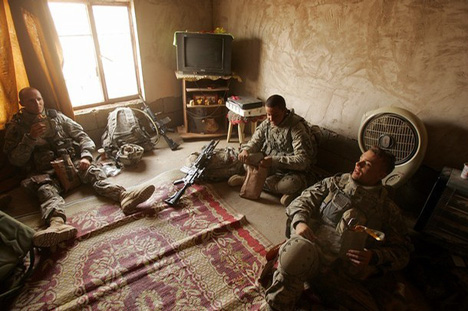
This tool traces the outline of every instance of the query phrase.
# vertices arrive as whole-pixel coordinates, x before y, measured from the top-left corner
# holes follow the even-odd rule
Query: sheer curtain
[[[4,129],[6,122],[19,110],[18,99],[18,90],[29,85],[27,76],[12,19],[9,5],[7,0],[2,0],[0,7],[0,130]]]
[[[59,41],[46,0],[9,0],[12,17],[20,48],[29,85],[38,89],[43,96],[46,107],[59,110],[68,116],[74,119],[74,114],[61,68],[63,60]],[[11,71],[10,76],[11,80],[15,78],[15,73]],[[19,85],[16,90],[16,94],[21,88]]]

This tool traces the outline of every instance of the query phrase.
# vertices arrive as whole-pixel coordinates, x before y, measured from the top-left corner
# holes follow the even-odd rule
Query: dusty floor
[[[275,244],[279,243],[284,240],[284,232],[286,220],[285,209],[280,203],[278,197],[266,193],[262,193],[261,198],[257,201],[247,200],[239,197],[239,193],[240,187],[229,187],[226,182],[218,182],[215,187],[219,194],[229,205],[240,213],[246,216],[247,220],[270,241]],[[181,145],[177,151],[171,150],[162,137],[154,151],[145,153],[144,157],[135,167],[125,168],[121,173],[114,177],[109,178],[124,187],[132,187],[152,178],[165,171],[176,169],[180,169],[184,164],[186,159],[192,152],[200,151],[203,146],[207,144],[210,140],[192,141],[182,141],[177,134],[169,133],[170,137]],[[37,213],[39,209],[35,197],[20,187],[11,191],[12,200],[5,212],[15,216],[19,216],[25,214]],[[90,186],[86,185],[80,187],[64,197],[67,203],[94,194],[93,190]],[[236,138],[231,139],[231,143],[227,143],[225,137],[221,137],[217,147],[220,148],[227,146],[232,146],[237,148],[239,144],[234,142]]]

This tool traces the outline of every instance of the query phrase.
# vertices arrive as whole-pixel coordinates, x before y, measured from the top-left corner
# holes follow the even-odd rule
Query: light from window
[[[134,55],[134,46],[132,42],[128,6],[118,6],[92,5],[92,12],[88,12],[88,7],[83,3],[67,3],[49,2],[49,6],[62,48],[64,62],[62,70],[73,107],[77,107],[111,101],[115,99],[138,95],[137,73]],[[95,31],[93,31],[91,24],[95,24]]]

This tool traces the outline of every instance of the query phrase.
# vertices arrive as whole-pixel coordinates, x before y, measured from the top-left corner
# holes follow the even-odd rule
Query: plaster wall
[[[171,96],[181,96],[181,82],[175,78],[176,62],[176,49],[173,45],[173,40],[174,32],[187,30],[194,31],[212,30],[212,0],[199,0],[195,1],[187,0],[134,0],[135,14],[137,27],[143,79],[144,88],[147,101],[151,102],[159,98]]]
[[[459,169],[468,159],[468,3],[463,0],[442,1],[376,0],[213,0],[213,25],[223,27],[235,37],[233,48],[233,70],[242,77],[243,83],[236,85],[237,91],[250,93],[264,100],[274,93],[283,95],[290,107],[313,123],[323,126],[351,138],[356,138],[363,113],[385,106],[396,106],[404,108],[416,114],[426,125],[429,141],[424,163],[436,170],[448,165]]]

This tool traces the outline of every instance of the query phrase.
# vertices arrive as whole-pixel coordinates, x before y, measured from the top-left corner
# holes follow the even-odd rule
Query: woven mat
[[[115,204],[93,197],[70,203],[67,208],[68,222],[78,228],[78,236],[76,240],[62,243],[56,250],[41,254],[41,259],[35,272],[12,306],[13,310],[222,310],[258,310],[263,301],[262,291],[254,285],[263,263],[265,252],[272,244],[250,226],[243,215],[239,215],[222,201],[209,186],[194,185],[187,190],[178,207],[169,207],[162,201],[177,188],[172,183],[177,173],[165,173],[148,182],[155,185],[157,189],[152,197],[141,206],[142,212],[126,217]]]

